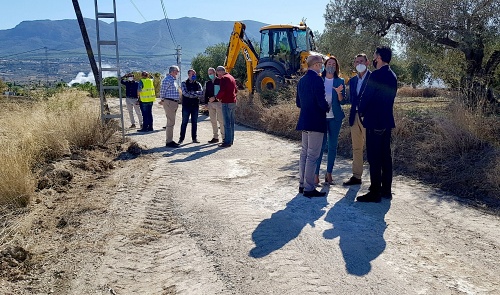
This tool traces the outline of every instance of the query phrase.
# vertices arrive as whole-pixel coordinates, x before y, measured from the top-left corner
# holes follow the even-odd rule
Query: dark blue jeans
[[[179,141],[183,141],[185,137],[188,122],[190,117],[191,117],[191,136],[193,141],[197,139],[197,122],[199,111],[199,105],[183,105],[182,108],[182,120]]]
[[[392,159],[390,143],[391,141],[391,133],[392,129],[388,128],[389,129],[366,129],[366,144],[367,158],[369,163],[370,177],[370,191],[377,193],[382,192],[386,193],[391,191],[393,173],[392,168]]]
[[[234,131],[235,119],[234,115],[236,106],[236,103],[222,103],[222,110],[224,121],[224,133],[225,131],[224,139],[224,143],[232,145],[234,140]]]
[[[152,110],[153,102],[140,102],[140,108],[142,113],[143,119],[143,128],[141,129],[151,131],[153,130],[153,119]]]

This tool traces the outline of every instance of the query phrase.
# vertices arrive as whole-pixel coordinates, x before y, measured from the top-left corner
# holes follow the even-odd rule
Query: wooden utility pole
[[[78,0],[72,0],[75,12],[79,25],[84,43],[86,49],[90,64],[94,77],[98,94],[101,86],[100,84],[99,73],[96,61],[93,52],[89,38],[81,11]]]
[[[95,84],[96,82],[97,93],[100,93],[100,88],[101,88],[99,76],[99,71],[97,65],[91,45],[86,28],[79,4],[78,0],[72,0],[75,12],[79,25],[84,43],[86,49],[90,64],[94,76]],[[109,107],[106,101],[106,97],[102,97],[105,109],[105,112],[109,114]]]

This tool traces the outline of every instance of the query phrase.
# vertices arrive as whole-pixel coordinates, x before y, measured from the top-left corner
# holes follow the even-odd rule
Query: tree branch
[[[490,76],[496,69],[499,66],[500,62],[500,50],[495,50],[490,57],[484,68],[484,73],[486,76]]]

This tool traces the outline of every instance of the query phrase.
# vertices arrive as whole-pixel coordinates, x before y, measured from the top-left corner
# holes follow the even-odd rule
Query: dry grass
[[[424,98],[402,98],[398,96],[395,106],[396,127],[393,131],[393,150],[394,168],[396,172],[411,176],[461,196],[474,200],[478,203],[499,207],[500,203],[500,118],[496,116],[488,116],[479,110],[473,111],[462,104],[446,97]],[[282,101],[276,105],[265,107],[259,102],[259,96],[255,95],[252,105],[246,93],[242,93],[239,97],[238,107],[236,111],[237,120],[241,123],[270,133],[298,140],[300,135],[295,129],[299,112],[294,100]],[[350,133],[347,118],[345,118],[339,138],[338,155],[348,158],[352,157]],[[346,105],[343,109],[347,116],[350,105]]]
[[[444,90],[439,89],[435,88],[415,88],[407,86],[406,86],[399,88],[397,93],[398,97],[417,97],[422,98],[420,97],[427,98],[441,96],[442,96]]]
[[[55,160],[71,153],[71,149],[88,148],[94,145],[104,143],[114,131],[100,124],[98,103],[88,101],[84,93],[77,91],[68,91],[56,95],[48,100],[36,101],[22,101],[4,100],[0,101],[3,112],[0,118],[0,176],[3,181],[0,184],[0,204],[7,204],[16,203],[20,205],[26,205],[35,189],[35,177],[34,172],[36,167],[48,161]]]

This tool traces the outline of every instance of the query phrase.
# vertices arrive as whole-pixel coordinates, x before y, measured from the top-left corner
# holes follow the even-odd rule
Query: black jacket
[[[373,71],[367,83],[366,89],[360,99],[359,112],[362,119],[363,126],[368,129],[381,129],[394,128],[395,124],[393,112],[393,107],[397,89],[397,77],[394,72],[390,69],[389,65],[386,65],[377,70]]]

